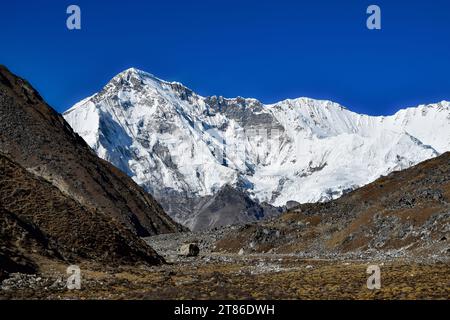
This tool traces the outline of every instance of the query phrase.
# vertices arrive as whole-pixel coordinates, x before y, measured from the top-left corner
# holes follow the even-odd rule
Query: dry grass
[[[450,299],[449,266],[444,264],[425,265],[396,262],[381,264],[381,275],[382,289],[373,291],[366,288],[367,276],[366,272],[368,263],[307,260],[300,260],[285,258],[281,263],[278,259],[265,261],[266,267],[258,267],[259,259],[252,261],[231,263],[213,263],[196,266],[182,264],[170,266],[156,267],[151,269],[122,267],[108,272],[104,271],[86,270],[87,264],[83,268],[83,288],[79,291],[23,291],[14,293],[9,297],[28,298],[88,299]],[[62,268],[52,264],[43,269],[53,274]],[[269,269],[273,264],[281,268],[279,272]]]

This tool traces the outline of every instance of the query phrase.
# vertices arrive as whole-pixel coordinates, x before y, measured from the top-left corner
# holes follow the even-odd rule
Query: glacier
[[[99,92],[79,102],[63,114],[64,118],[98,155],[126,173],[155,197],[175,220],[195,230],[199,211],[223,189],[230,186],[243,193],[257,203],[283,207],[289,200],[301,203],[327,201],[338,197],[393,171],[402,170],[450,150],[450,103],[446,101],[403,109],[390,116],[371,116],[355,113],[335,102],[308,98],[289,99],[272,104],[264,104],[256,99],[242,98],[202,97],[180,83],[164,81],[146,72],[132,68],[119,73]],[[234,218],[227,217],[227,224],[232,223]],[[220,226],[220,222],[208,225],[208,227]],[[235,221],[246,221],[241,217],[236,217]],[[249,220],[262,218],[259,214]]]

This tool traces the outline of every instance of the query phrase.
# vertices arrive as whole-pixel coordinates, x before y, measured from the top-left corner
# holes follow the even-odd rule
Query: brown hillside
[[[129,230],[100,211],[85,208],[45,180],[30,173],[6,157],[0,154],[0,252],[1,260],[0,269],[7,272],[20,271],[34,272],[38,267],[32,261],[35,255],[43,256],[69,262],[84,260],[90,260],[104,262],[111,264],[139,262],[153,264],[158,264],[163,261],[144,241],[137,237]]]
[[[450,252],[450,153],[447,153],[401,172],[395,172],[334,201],[317,204],[304,204],[275,219],[264,223],[244,226],[234,233],[232,237],[223,240],[218,243],[218,250],[236,251],[242,248],[248,251],[264,252],[299,253],[315,257],[326,256],[333,257],[352,253],[362,257],[366,253],[372,256],[389,252],[395,256],[401,256],[406,253],[418,257],[433,257],[439,259],[449,259]]]
[[[28,82],[12,74],[4,67],[0,66],[0,151],[29,171],[45,179],[58,188],[62,192],[81,204],[89,210],[103,213],[118,220],[139,236],[146,236],[164,233],[176,232],[183,229],[168,217],[156,201],[126,175],[105,161],[98,158],[81,138],[76,134],[59,114],[46,104],[41,97]]]

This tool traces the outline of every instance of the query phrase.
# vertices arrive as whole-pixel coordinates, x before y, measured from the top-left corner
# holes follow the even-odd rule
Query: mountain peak
[[[443,108],[449,110],[450,108],[450,101],[445,100],[441,100],[443,101],[439,102],[436,104],[434,105],[437,106],[439,108]]]
[[[121,72],[115,76],[112,80],[119,79],[125,79],[129,80],[131,78],[138,78],[142,80],[142,79],[149,78],[156,80],[162,81],[163,80],[159,79],[152,74],[149,73],[133,67],[131,67]]]
[[[330,100],[325,100],[315,99],[307,97],[301,97],[297,98],[291,99],[286,99],[276,103],[272,104],[272,106],[281,105],[285,105],[290,106],[294,108],[298,108],[307,107],[317,109],[331,109],[329,108],[340,110],[348,110],[347,108],[338,103],[334,102]]]
[[[131,85],[138,83],[153,86],[166,85],[175,88],[176,90],[185,89],[183,90],[193,91],[187,87],[183,84],[179,82],[173,81],[167,81],[157,77],[154,75],[145,71],[132,67],[121,72],[114,77],[108,84],[118,84],[116,83],[122,84],[126,83]]]
[[[305,97],[287,100],[271,105],[240,97],[229,99],[219,96],[203,97],[181,85],[160,80],[145,72],[132,68],[126,70],[100,94],[79,106],[77,110],[65,114],[66,120],[89,144],[96,153],[130,175],[139,184],[154,194],[167,211],[180,222],[193,227],[200,211],[200,202],[209,201],[225,184],[236,185],[236,181],[247,181],[242,189],[254,199],[279,207],[291,200],[301,203],[331,200],[358,186],[362,186],[389,172],[407,167],[450,150],[450,138],[445,134],[449,129],[447,114],[439,109],[403,111],[395,115],[382,118],[358,114],[347,110],[339,104],[328,100],[317,100]],[[309,192],[298,192],[298,185]],[[245,132],[255,136],[245,138]],[[407,132],[413,139],[402,133]]]

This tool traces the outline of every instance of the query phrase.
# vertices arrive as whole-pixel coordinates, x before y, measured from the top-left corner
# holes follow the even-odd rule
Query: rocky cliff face
[[[206,230],[236,224],[244,224],[248,222],[261,220],[276,216],[281,213],[281,208],[276,208],[268,204],[256,202],[243,192],[229,185],[226,185],[214,195],[205,197],[198,202],[194,208],[192,218],[192,231]]]

